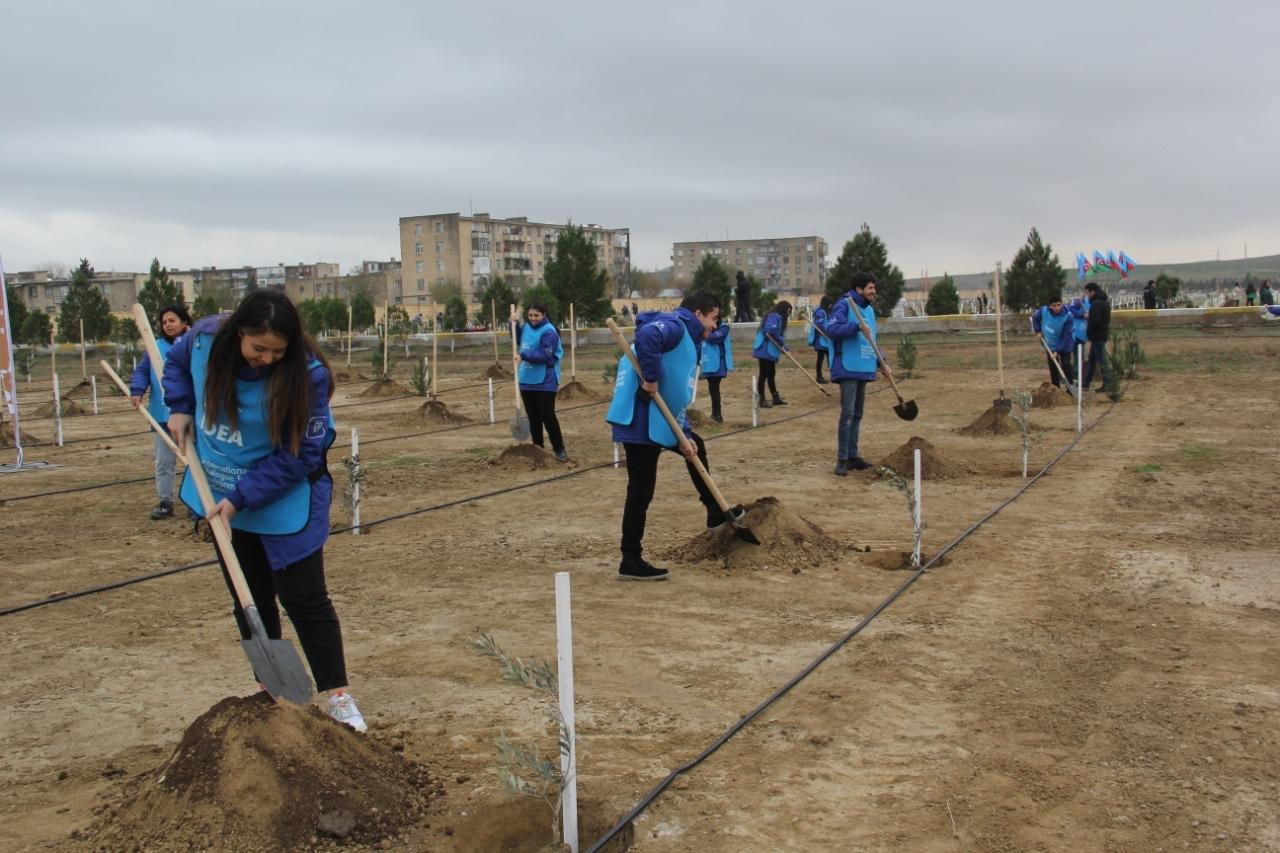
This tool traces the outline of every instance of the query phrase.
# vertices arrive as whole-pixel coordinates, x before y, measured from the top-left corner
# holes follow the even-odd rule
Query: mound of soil
[[[421,405],[415,415],[426,423],[448,425],[468,423],[471,419],[464,416],[451,412],[445,404],[438,400],[430,400]]]
[[[559,390],[557,394],[557,400],[576,400],[593,401],[601,399],[600,396],[583,384],[575,380],[563,385]]]
[[[67,417],[76,416],[85,414],[85,409],[74,401],[64,397],[62,400],[62,417]],[[36,408],[35,415],[39,417],[54,417],[54,402],[51,400]]]
[[[14,439],[14,434],[12,424],[7,421],[0,421],[0,448],[11,448],[15,446]],[[24,446],[27,444],[36,444],[45,443],[42,439],[31,433],[24,427],[22,431]]]
[[[335,382],[339,382],[343,383],[361,381],[368,381],[367,377],[357,371],[339,370],[335,370],[333,374]]]
[[[1017,433],[1018,429],[1010,417],[1009,410],[994,404],[972,423],[958,430],[961,435],[972,436],[1004,435]]]
[[[1058,387],[1046,380],[1032,393],[1032,408],[1053,408],[1059,405],[1070,401],[1070,396],[1065,390]]]
[[[746,506],[745,522],[762,544],[758,546],[739,540],[729,525],[703,532],[669,553],[667,559],[719,562],[729,569],[789,568],[795,570],[817,566],[841,555],[848,549],[832,538],[819,527],[786,508],[775,497],[764,497]]]
[[[121,392],[112,379],[104,373],[99,373],[96,377],[96,381],[99,397],[112,396],[120,396]],[[65,397],[71,399],[91,399],[93,395],[93,383],[86,379],[77,384],[65,393]],[[123,377],[128,382],[127,375]]]
[[[419,817],[433,794],[433,782],[428,773],[378,741],[328,719],[316,707],[276,704],[264,692],[251,698],[227,697],[198,718],[188,729],[171,757],[156,770],[139,776],[124,789],[121,802],[112,806],[83,834],[98,850],[189,849],[228,851],[298,850],[312,847],[319,837],[332,837],[369,845],[393,834]]]
[[[509,469],[522,470],[537,470],[551,467],[558,464],[556,458],[541,448],[531,444],[517,444],[510,446],[503,451],[498,458],[490,461],[490,465]]]
[[[918,448],[921,452],[921,477],[928,480],[957,478],[969,472],[964,466],[948,461],[929,441],[914,435],[910,440],[901,446],[880,462],[881,466],[890,468],[909,481],[914,477],[914,451]]]
[[[391,379],[378,379],[365,390],[361,392],[358,396],[363,397],[379,397],[409,395],[414,393],[407,388]]]
[[[496,362],[488,367],[478,378],[483,379],[508,380],[512,378],[511,372],[505,368],[500,363]]]

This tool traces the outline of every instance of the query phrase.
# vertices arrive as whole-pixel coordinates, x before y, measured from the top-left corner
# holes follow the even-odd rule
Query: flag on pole
[[[1078,279],[1083,281],[1092,270],[1092,266],[1084,253],[1078,252],[1076,258]]]
[[[1126,271],[1131,271],[1138,266],[1137,262],[1135,261],[1122,250],[1119,254],[1119,260]]]
[[[1100,251],[1095,249],[1093,252],[1093,272],[1096,274],[1102,269],[1108,266],[1107,259]]]

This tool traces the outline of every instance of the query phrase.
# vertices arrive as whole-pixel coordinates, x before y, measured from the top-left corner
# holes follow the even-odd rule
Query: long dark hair
[[[170,336],[163,331],[163,316],[168,313],[173,313],[188,329],[192,323],[192,319],[188,311],[185,306],[179,303],[161,308],[157,314],[156,319],[157,328],[161,331],[162,336],[171,344],[175,338]]]
[[[237,427],[236,380],[240,370],[247,366],[241,347],[241,335],[273,332],[288,342],[283,357],[271,367],[266,394],[268,402],[268,429],[275,446],[288,446],[291,452],[297,454],[306,428],[312,401],[312,391],[308,375],[311,358],[319,359],[328,374],[327,399],[332,397],[335,383],[327,361],[306,331],[297,309],[287,297],[277,291],[259,290],[248,295],[234,312],[224,319],[211,345],[205,389],[205,427],[212,427],[216,412],[225,412],[232,430]]]

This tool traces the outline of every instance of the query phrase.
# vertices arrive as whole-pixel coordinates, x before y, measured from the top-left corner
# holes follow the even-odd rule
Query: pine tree
[[[1019,249],[1012,262],[1005,277],[1002,297],[1005,307],[1015,311],[1028,310],[1047,303],[1052,295],[1060,295],[1066,284],[1066,274],[1051,246],[1043,242],[1037,229],[1033,227],[1029,233],[1026,243]]]
[[[538,285],[533,287],[526,288],[521,295],[519,306],[521,314],[527,311],[530,306],[536,303],[545,304],[550,317],[558,328],[565,328],[568,324],[568,304],[561,304],[552,290],[545,285]],[[574,307],[575,320],[581,321],[582,317],[576,303]],[[503,316],[500,312],[499,317]]]
[[[597,249],[583,229],[570,223],[561,231],[557,242],[555,259],[546,263],[544,278],[547,286],[565,310],[570,303],[574,304],[575,317],[592,324],[601,323],[614,313],[608,293],[608,272],[597,268]]]
[[[945,315],[958,314],[960,302],[958,292],[953,279],[949,274],[945,275],[930,288],[925,307],[925,314],[930,315]]]
[[[170,279],[167,269],[159,264],[158,258],[153,258],[148,278],[138,292],[137,300],[144,308],[148,317],[158,324],[160,310],[169,305],[183,304],[182,293],[178,284]]]
[[[375,310],[372,300],[364,294],[358,293],[352,297],[350,304],[351,308],[351,324],[354,330],[364,329],[375,324]]]
[[[9,329],[13,339],[17,341],[29,312],[25,302],[20,299],[14,287],[6,282],[5,286],[8,310]]]
[[[834,299],[839,299],[850,290],[852,277],[857,272],[871,272],[877,277],[876,289],[877,295],[874,305],[877,316],[888,317],[902,297],[904,278],[901,269],[889,262],[887,248],[881,239],[870,230],[868,224],[864,223],[859,233],[847,242],[827,278],[826,293]]]
[[[518,305],[519,301],[509,284],[500,276],[493,276],[487,285],[483,286],[476,294],[476,300],[480,307],[475,319],[487,327],[495,317],[500,328],[504,327],[504,323],[508,317],[510,305]]]
[[[720,262],[717,258],[711,255],[704,255],[700,265],[695,271],[693,276],[691,292],[698,292],[702,291],[710,293],[720,300],[722,315],[730,315],[730,306],[732,290],[729,272]]]
[[[49,315],[41,311],[30,311],[25,318],[20,332],[14,331],[16,339],[31,346],[41,346],[49,343],[51,330],[51,321]]]
[[[61,306],[59,315],[58,338],[64,342],[78,342],[80,338],[80,320],[84,323],[84,340],[89,341],[107,340],[111,332],[111,316],[108,302],[99,290],[91,282],[95,272],[86,259],[82,259],[80,265],[73,274],[70,288]]]
[[[459,331],[465,328],[467,321],[467,302],[459,295],[454,295],[449,297],[444,309],[443,325],[446,331]]]

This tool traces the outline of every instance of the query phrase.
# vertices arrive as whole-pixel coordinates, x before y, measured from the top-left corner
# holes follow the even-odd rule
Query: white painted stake
[[[759,402],[758,385],[758,380],[757,375],[753,372],[752,377],[752,427],[758,427],[758,406]]]
[[[136,355],[132,357],[132,368],[135,372],[136,371],[137,367],[137,357]]]
[[[917,447],[914,451],[914,521],[915,531],[913,551],[913,566],[918,568],[921,564],[922,517],[921,500],[921,450]]]
[[[1077,344],[1077,392],[1076,396],[1077,404],[1077,432],[1082,433],[1082,406],[1085,389],[1083,385],[1083,344]]]
[[[96,385],[96,376],[90,376],[92,396],[92,408],[94,416],[99,414],[98,399]]]
[[[620,465],[619,443],[615,442],[613,444],[613,466],[616,470]]]
[[[491,425],[495,423],[495,408],[493,382],[492,376],[488,380],[488,395],[489,417],[489,422]]]
[[[563,840],[573,853],[578,853],[577,798],[576,781],[576,740],[574,710],[573,658],[571,614],[570,577],[569,572],[556,572],[555,579],[557,634],[557,668],[559,683],[559,706],[568,748],[567,754],[561,753],[561,768],[564,784],[562,800]]]
[[[56,429],[56,440],[57,446],[64,447],[64,440],[62,418],[62,409],[60,395],[60,386],[58,374],[54,372],[53,377],[53,394]]]
[[[360,535],[360,484],[358,478],[352,487],[352,515],[353,535]],[[359,469],[359,447],[358,430],[355,426],[351,429],[351,456],[353,464],[353,469],[358,475]]]

